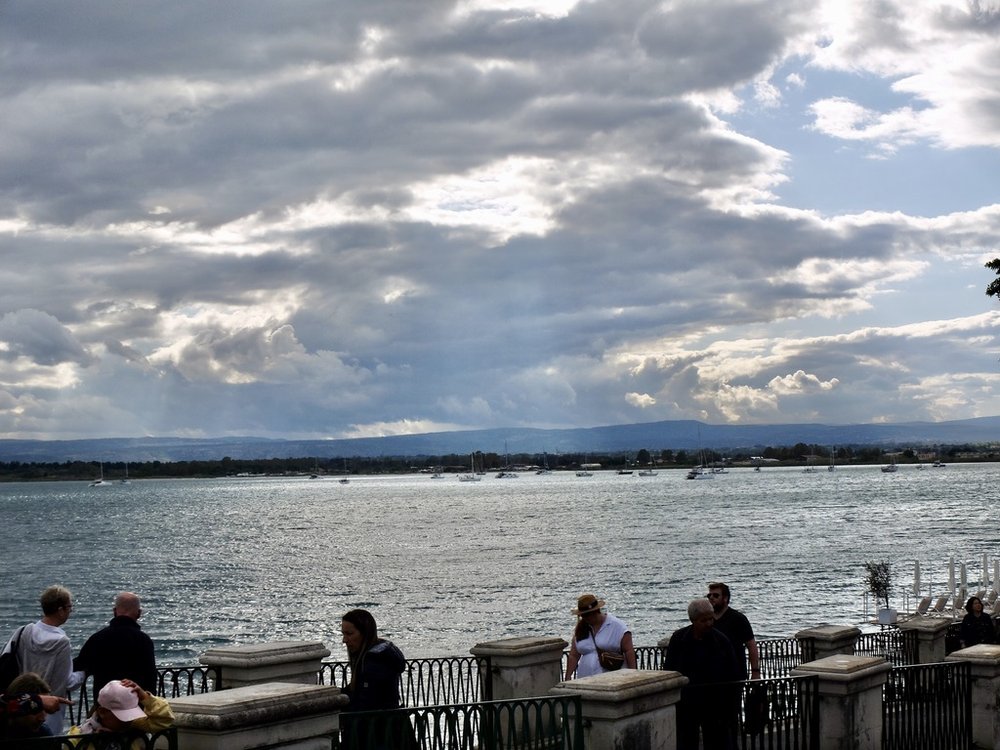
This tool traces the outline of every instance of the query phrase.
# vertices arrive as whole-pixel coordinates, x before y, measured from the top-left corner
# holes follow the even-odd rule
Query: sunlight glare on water
[[[687,600],[705,593],[708,580],[725,580],[733,588],[733,606],[748,614],[759,638],[785,636],[819,623],[857,624],[864,619],[863,562],[886,559],[893,564],[896,608],[913,609],[912,566],[919,559],[925,588],[944,594],[949,556],[967,562],[970,581],[980,581],[982,553],[1000,557],[997,526],[998,465],[976,464],[882,474],[877,467],[846,467],[806,475],[796,469],[734,470],[708,481],[685,481],[682,471],[661,471],[655,478],[600,472],[587,479],[564,473],[468,483],[422,476],[356,477],[346,486],[329,479],[144,480],[93,488],[84,483],[0,484],[0,503],[5,521],[0,536],[8,562],[0,620],[3,635],[38,616],[37,596],[46,585],[59,581],[74,591],[77,606],[66,627],[75,649],[109,618],[114,593],[127,588],[143,596],[143,626],[155,640],[160,664],[190,664],[210,646],[289,639],[321,640],[340,658],[339,616],[352,607],[372,609],[383,633],[412,657],[464,654],[477,642],[532,635],[569,637],[575,618],[569,613],[579,594],[590,590],[608,601],[608,609],[630,624],[637,645],[652,645],[684,624]]]

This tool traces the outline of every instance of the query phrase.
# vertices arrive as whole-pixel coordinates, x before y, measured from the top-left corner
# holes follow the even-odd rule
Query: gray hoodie
[[[24,627],[21,633],[17,651],[22,672],[36,672],[49,684],[52,695],[66,696],[68,692],[81,684],[85,676],[83,672],[73,672],[70,640],[62,628],[49,625],[40,620]],[[56,735],[64,734],[64,706],[59,711],[46,717],[46,723]],[[10,651],[12,644],[9,640],[3,651]],[[16,634],[16,630],[12,635],[11,641]]]

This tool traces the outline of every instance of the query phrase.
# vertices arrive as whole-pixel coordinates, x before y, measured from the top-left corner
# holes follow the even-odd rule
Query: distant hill
[[[510,453],[540,453],[634,452],[644,448],[651,451],[704,449],[757,451],[769,446],[790,446],[800,443],[825,446],[919,446],[1000,443],[1000,416],[965,420],[890,424],[827,425],[821,424],[713,425],[691,420],[668,421],[599,427],[549,430],[520,428],[443,432],[413,435],[335,440],[282,440],[247,437],[203,439],[175,438],[118,438],[56,441],[0,440],[0,461],[40,462],[93,461],[171,462],[200,460],[314,457],[320,458],[349,457],[466,455],[474,451],[503,453],[505,444]]]

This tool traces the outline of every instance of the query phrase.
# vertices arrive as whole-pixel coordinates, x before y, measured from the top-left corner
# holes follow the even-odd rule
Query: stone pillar
[[[338,688],[327,686],[309,686],[292,683],[266,683],[178,698],[170,701],[178,734],[178,747],[188,750],[246,750],[250,748],[293,748],[297,750],[329,750],[332,736],[339,731],[339,712],[349,701]]]
[[[564,639],[553,637],[527,637],[506,639],[478,644],[471,649],[471,654],[478,657],[490,657],[491,674],[481,674],[481,682],[485,688],[487,681],[492,685],[492,700],[510,700],[544,695],[561,680],[562,655],[568,644]]]
[[[818,676],[820,750],[881,750],[883,730],[882,713],[882,689],[892,666],[882,658],[847,655],[834,655],[803,664],[791,671],[792,676],[813,675]]]
[[[689,680],[675,671],[621,669],[616,671],[559,683],[550,692],[556,695],[581,695],[581,712],[584,725],[584,748],[599,750],[652,749],[661,750],[675,750],[677,746],[676,727],[676,705],[680,699],[681,689]]]
[[[938,663],[945,660],[946,652],[946,633],[953,622],[950,618],[928,617],[912,617],[899,623],[899,629],[905,631],[915,631],[917,635],[917,663],[921,664]]]
[[[200,657],[200,662],[208,666],[221,668],[222,688],[232,688],[271,682],[287,682],[317,685],[322,659],[330,655],[330,651],[319,641],[277,641],[269,643],[211,648]]]
[[[855,651],[855,646],[861,633],[860,629],[855,627],[838,625],[823,625],[803,630],[795,634],[796,639],[803,643],[803,654],[806,658],[812,648],[812,659],[819,660],[829,656],[838,655],[853,655]]]
[[[1000,749],[1000,645],[980,644],[953,652],[946,657],[944,661],[970,661],[971,683],[972,737],[975,747]]]

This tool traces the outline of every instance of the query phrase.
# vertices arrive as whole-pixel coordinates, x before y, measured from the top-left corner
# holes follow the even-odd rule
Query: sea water
[[[824,468],[813,474],[790,468],[735,469],[709,480],[686,481],[683,471],[661,471],[650,477],[600,472],[581,478],[567,472],[460,483],[455,475],[360,476],[343,485],[332,478],[236,478],[209,480],[142,480],[96,487],[77,482],[0,484],[0,547],[4,563],[0,638],[38,616],[38,594],[48,585],[59,582],[74,591],[75,609],[65,627],[76,649],[110,618],[113,597],[118,590],[135,590],[143,599],[142,625],[154,640],[160,665],[193,664],[208,647],[289,639],[320,640],[341,658],[340,615],[357,606],[373,611],[382,633],[412,657],[466,654],[475,643],[520,636],[570,636],[575,618],[570,612],[581,592],[593,592],[630,625],[637,645],[652,645],[686,623],[687,601],[705,594],[708,581],[723,580],[733,588],[732,605],[748,615],[759,637],[781,637],[820,623],[859,624],[874,614],[864,595],[864,562],[888,559],[893,570],[893,603],[900,611],[913,610],[913,564],[921,565],[921,595],[947,593],[949,556],[966,563],[970,590],[983,578],[981,556],[1000,557],[1000,464],[968,464],[941,468],[904,466],[886,475],[877,466]]]

